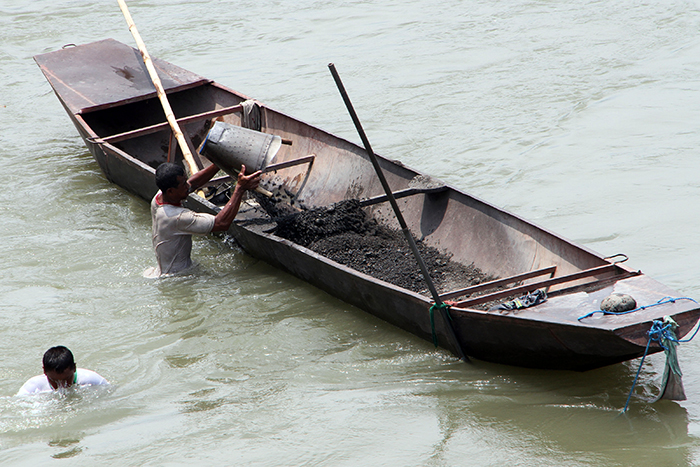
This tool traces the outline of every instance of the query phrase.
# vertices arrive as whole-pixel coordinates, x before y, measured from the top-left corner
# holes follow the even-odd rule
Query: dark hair
[[[63,346],[56,346],[49,349],[44,353],[43,360],[43,365],[44,371],[55,371],[62,374],[67,368],[75,368],[74,358],[72,352],[67,348]]]
[[[170,188],[177,188],[178,184],[178,177],[186,175],[183,167],[173,163],[166,162],[158,166],[155,173],[155,182],[159,189],[164,193]]]

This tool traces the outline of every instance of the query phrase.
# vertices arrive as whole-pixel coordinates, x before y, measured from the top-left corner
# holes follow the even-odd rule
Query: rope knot
[[[449,312],[450,305],[443,303],[438,304],[434,304],[430,307],[429,312],[431,327],[433,342],[436,348],[438,347],[438,341],[436,332],[435,328],[434,317],[434,311],[440,311],[444,309],[446,310],[446,313],[449,319],[452,320],[451,316]]]

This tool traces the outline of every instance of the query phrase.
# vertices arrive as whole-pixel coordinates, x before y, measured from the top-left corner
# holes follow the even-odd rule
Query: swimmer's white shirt
[[[31,378],[22,386],[16,396],[35,394],[53,391],[53,390],[45,374],[42,374]],[[108,381],[97,373],[93,371],[81,368],[76,368],[77,380],[75,384],[81,387],[89,386],[108,385]]]

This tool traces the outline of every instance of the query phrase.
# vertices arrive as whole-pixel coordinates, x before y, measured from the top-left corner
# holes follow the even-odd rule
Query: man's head
[[[158,166],[156,170],[155,177],[156,184],[160,190],[164,193],[171,188],[177,188],[180,183],[179,177],[186,177],[185,169],[181,166],[173,163],[166,162]]]
[[[189,190],[189,185],[183,167],[172,163],[162,163],[156,170],[156,184],[163,194],[163,200],[169,203],[178,204],[188,196]]]
[[[55,389],[62,387],[67,387],[73,384],[75,377],[76,367],[73,355],[69,349],[63,346],[57,346],[51,348],[46,351],[43,357],[43,366],[44,372],[51,386]]]

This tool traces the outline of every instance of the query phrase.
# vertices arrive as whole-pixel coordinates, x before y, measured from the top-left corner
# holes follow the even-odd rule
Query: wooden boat
[[[381,166],[413,234],[424,243],[451,254],[454,261],[474,265],[498,280],[475,286],[457,286],[439,297],[457,301],[450,311],[456,341],[451,340],[446,322],[436,316],[433,329],[430,319],[431,297],[416,293],[353,270],[271,233],[270,221],[260,209],[244,206],[230,231],[246,252],[288,272],[341,299],[430,342],[435,331],[440,345],[457,354],[459,345],[467,356],[482,360],[520,366],[551,369],[587,370],[643,356],[653,321],[669,315],[678,323],[678,337],[688,334],[700,318],[700,308],[694,301],[611,258],[606,258],[499,208],[396,162],[379,157]],[[181,159],[138,50],[110,39],[35,56],[36,61],[108,180],[149,201],[157,190],[154,181],[155,167],[167,160]],[[398,226],[393,215],[365,150],[357,145],[261,104],[261,131],[291,141],[275,156],[278,162],[291,161],[290,166],[264,176],[294,193],[307,207],[325,206],[350,198],[373,199],[365,209],[375,218],[394,229]],[[153,61],[183,131],[195,149],[204,139],[213,119],[241,126],[241,104],[249,97],[157,58]],[[479,309],[483,303],[509,299],[536,290],[546,290],[548,301],[510,314]],[[628,314],[581,316],[600,309],[601,300],[614,293],[630,294],[643,309]],[[220,208],[194,193],[186,200],[192,209],[214,213]],[[662,348],[653,341],[648,352],[659,352]],[[434,183],[417,185],[415,181],[427,179]]]

